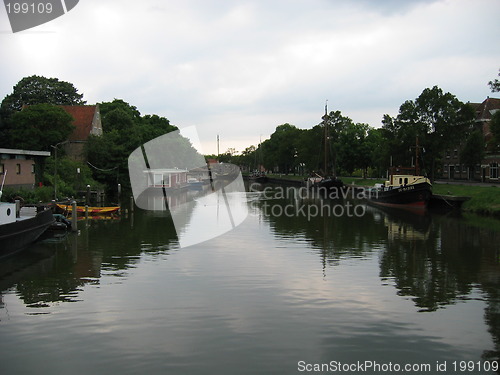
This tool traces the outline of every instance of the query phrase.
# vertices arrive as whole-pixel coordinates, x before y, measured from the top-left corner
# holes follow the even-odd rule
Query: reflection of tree
[[[312,248],[318,249],[324,262],[334,264],[341,258],[360,257],[373,251],[373,247],[386,237],[386,230],[382,223],[377,223],[371,211],[367,211],[364,215],[357,217],[353,214],[352,201],[332,200],[310,195],[305,199],[296,199],[292,196],[287,199],[274,199],[258,201],[264,220],[269,221],[271,229],[280,237],[303,237],[310,243]],[[336,205],[340,206],[336,210],[325,209],[320,215],[314,206],[321,208],[322,205],[331,207]],[[350,211],[352,215],[347,217],[347,204],[351,205]],[[303,210],[293,211],[291,207],[302,208]],[[288,212],[295,213],[291,215],[285,214],[288,205]],[[309,211],[314,215],[308,216]],[[343,211],[345,215],[338,215]],[[280,211],[284,213],[279,215]]]
[[[413,296],[415,304],[423,311],[433,311],[445,305],[452,304],[461,299],[467,299],[472,290],[479,285],[486,296],[485,320],[495,344],[495,350],[485,352],[484,358],[491,360],[500,360],[500,294],[499,290],[500,280],[499,247],[500,233],[474,227],[462,220],[448,218],[431,224],[429,237],[425,239],[417,239],[388,241],[387,249],[384,253],[381,262],[381,277],[393,277],[400,295]]]
[[[382,257],[381,264],[381,277],[393,277],[400,295],[414,296],[415,304],[424,311],[433,311],[444,305],[453,303],[458,298],[469,294],[480,272],[481,257],[476,253],[477,245],[470,242],[478,236],[469,232],[474,229],[463,224],[459,221],[449,219],[431,226],[428,238],[416,238],[396,239],[388,241],[387,248]],[[404,227],[412,222],[401,222],[400,218],[392,217],[390,221]],[[419,223],[415,218],[414,223]]]
[[[491,360],[500,360],[500,247],[500,232],[483,229],[472,226],[467,221],[451,217],[441,218],[427,214],[418,214],[401,210],[382,210],[369,208],[363,217],[329,217],[320,215],[309,218],[302,216],[273,215],[269,207],[266,215],[262,215],[277,236],[288,238],[303,238],[310,243],[311,247],[319,250],[319,254],[324,265],[337,265],[340,259],[350,257],[362,257],[379,245],[383,249],[380,261],[380,276],[384,279],[392,278],[399,295],[411,297],[420,311],[430,312],[462,300],[467,300],[472,292],[479,287],[484,292],[487,306],[485,310],[485,321],[493,338],[495,346],[494,350],[485,352],[483,358]],[[271,199],[258,202],[263,213],[265,203],[269,206],[277,205],[283,208],[287,205],[302,204],[308,205],[321,204],[318,200]],[[330,204],[345,204],[341,201],[331,201]]]
[[[7,288],[17,283],[17,290],[19,295],[29,307],[43,307],[50,303],[59,302],[72,302],[77,301],[78,293],[85,284],[98,284],[102,269],[121,277],[129,268],[134,268],[139,261],[142,253],[155,254],[161,253],[165,254],[176,240],[175,229],[168,214],[154,215],[137,209],[135,215],[133,229],[129,220],[109,221],[93,221],[87,229],[84,222],[78,222],[81,229],[81,235],[71,234],[64,242],[56,244],[42,243],[37,245],[51,255],[35,262],[34,271],[24,274],[17,280],[12,280]],[[20,261],[33,255],[29,252],[19,254]],[[2,276],[2,287],[6,281]]]

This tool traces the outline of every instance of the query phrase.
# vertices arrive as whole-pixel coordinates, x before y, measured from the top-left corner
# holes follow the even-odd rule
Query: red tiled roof
[[[96,109],[96,105],[61,105],[60,107],[62,108],[74,118],[73,124],[76,128],[73,132],[69,137],[70,141],[86,141],[89,135],[92,130],[92,124],[94,116]]]

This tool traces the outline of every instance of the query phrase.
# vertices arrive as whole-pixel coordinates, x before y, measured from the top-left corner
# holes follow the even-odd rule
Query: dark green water
[[[288,197],[278,199],[253,191],[248,196],[249,216],[240,226],[224,235],[191,247],[180,248],[172,221],[167,214],[136,210],[134,214],[117,220],[80,222],[80,233],[36,244],[22,254],[0,261],[0,346],[2,374],[277,374],[312,373],[395,373],[400,365],[402,373],[492,373],[485,360],[499,360],[500,339],[500,224],[492,220],[382,210],[363,206],[363,215],[319,215],[312,217],[285,215],[286,207],[347,203]],[[408,364],[414,371],[402,372]]]

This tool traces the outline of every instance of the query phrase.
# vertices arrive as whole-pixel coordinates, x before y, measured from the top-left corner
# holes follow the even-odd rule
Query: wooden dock
[[[465,196],[442,195],[438,194],[432,194],[428,207],[430,208],[443,209],[461,209],[463,203],[471,199],[471,197]]]

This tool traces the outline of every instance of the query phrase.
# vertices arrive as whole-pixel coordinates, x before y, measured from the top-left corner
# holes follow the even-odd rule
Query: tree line
[[[473,106],[468,103],[463,103],[452,94],[435,86],[425,89],[415,100],[407,100],[400,106],[398,115],[394,117],[384,114],[381,128],[375,128],[363,123],[357,123],[337,110],[326,113],[321,122],[309,129],[300,129],[288,123],[277,126],[269,138],[257,146],[249,146],[239,155],[223,154],[222,158],[252,170],[263,167],[267,170],[283,174],[293,174],[352,175],[356,170],[364,176],[375,177],[384,177],[389,166],[410,166],[416,163],[415,156],[416,139],[419,138],[420,156],[418,162],[424,173],[433,179],[439,177],[442,158],[446,150],[460,148],[460,161],[467,166],[473,167],[481,162],[484,156],[485,150],[498,150],[500,143],[500,111],[494,114],[490,129],[494,136],[486,145],[481,129],[475,128],[475,115]],[[493,92],[499,91],[498,80],[489,82]],[[328,130],[325,134],[325,125]]]
[[[42,200],[50,199],[52,188],[56,182],[61,196],[74,196],[77,190],[83,189],[87,185],[108,190],[109,193],[116,193],[118,183],[125,189],[130,187],[127,160],[131,152],[141,145],[161,135],[177,129],[167,118],[156,115],[142,115],[136,107],[120,99],[99,103],[103,132],[102,136],[89,136],[85,148],[88,164],[66,158],[63,147],[57,147],[57,181],[54,173],[56,160],[54,150],[57,145],[66,141],[74,129],[72,116],[62,109],[59,105],[85,105],[86,102],[73,84],[58,79],[33,75],[22,79],[13,87],[13,92],[5,96],[0,105],[0,148],[7,148],[46,151],[50,151],[53,155],[42,162],[42,170],[36,181],[50,188],[40,189]]]
[[[280,124],[267,140],[256,146],[249,146],[238,155],[231,149],[218,157],[220,162],[230,162],[254,171],[263,166],[266,170],[287,174],[351,175],[359,170],[364,176],[383,177],[390,165],[407,165],[415,163],[415,141],[418,136],[422,150],[420,164],[427,175],[433,178],[438,176],[442,158],[445,150],[459,147],[461,162],[470,167],[481,162],[485,150],[500,150],[500,110],[494,114],[491,124],[492,139],[486,145],[482,132],[474,126],[474,110],[472,106],[457,99],[454,95],[435,86],[425,89],[415,100],[407,100],[400,106],[398,115],[394,117],[384,114],[381,128],[376,128],[364,123],[357,123],[337,110],[326,112],[321,121],[309,129],[301,129],[289,123]],[[87,163],[79,163],[64,156],[63,148],[58,148],[57,179],[54,174],[55,160],[54,156],[47,159],[37,180],[48,187],[57,184],[60,194],[73,195],[75,191],[87,185],[104,187],[115,191],[118,183],[126,190],[130,185],[127,162],[129,154],[141,145],[159,136],[177,129],[167,118],[156,115],[142,115],[136,107],[120,99],[99,103],[103,130],[103,136],[90,136],[86,145]],[[58,105],[84,105],[83,95],[71,83],[34,75],[21,79],[13,88],[13,92],[5,96],[0,105],[0,148],[29,149],[54,152],[54,147],[66,140],[74,129],[72,117]],[[500,91],[500,83],[496,80],[488,82],[492,92]]]

